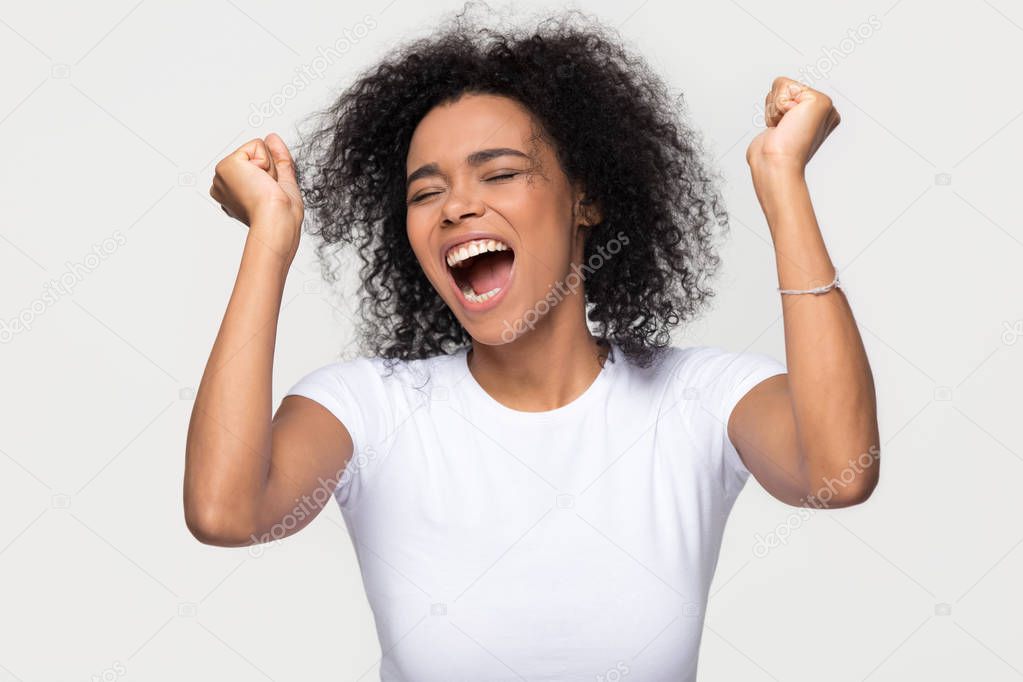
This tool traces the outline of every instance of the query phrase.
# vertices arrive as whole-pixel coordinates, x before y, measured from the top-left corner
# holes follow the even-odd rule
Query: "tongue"
[[[469,283],[476,294],[483,294],[495,288],[504,288],[509,278],[513,259],[513,255],[506,251],[480,255],[471,261],[465,274]]]

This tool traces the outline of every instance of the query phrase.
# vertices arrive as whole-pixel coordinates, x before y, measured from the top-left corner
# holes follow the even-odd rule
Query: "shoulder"
[[[304,376],[326,379],[347,379],[373,381],[385,384],[404,383],[413,383],[421,379],[428,379],[436,370],[444,371],[451,363],[453,355],[439,355],[412,360],[392,359],[375,356],[360,355],[352,357],[338,359],[309,370]]]
[[[297,381],[295,386],[315,385],[341,387],[351,389],[358,387],[364,388],[381,383],[385,373],[383,361],[379,358],[360,356],[337,359],[305,371]]]
[[[359,356],[335,360],[308,371],[292,385],[287,394],[303,394],[309,397],[320,396],[329,396],[336,401],[344,400],[352,402],[362,407],[395,407],[398,403],[409,402],[411,396],[431,391],[431,380],[438,375],[445,375],[453,370],[456,355],[437,355],[425,358],[408,360],[383,358],[374,356]]]
[[[422,359],[400,360],[369,356],[360,356],[335,360],[308,371],[292,384],[284,396],[296,395],[305,397],[321,404],[343,424],[351,435],[358,449],[373,447],[386,441],[397,425],[429,397],[432,386],[431,378],[437,374],[451,371],[454,356],[441,355]]]
[[[773,356],[762,352],[746,350],[736,351],[713,345],[699,345],[671,349],[670,355],[665,358],[671,384],[680,399],[697,402],[704,408],[720,418],[727,418],[735,404],[754,386],[769,377],[787,372],[786,366]]]
[[[785,369],[784,365],[772,356],[762,352],[747,350],[734,351],[722,347],[707,345],[700,345],[673,349],[676,362],[676,370],[685,377],[712,379],[717,378],[721,379],[764,367]]]

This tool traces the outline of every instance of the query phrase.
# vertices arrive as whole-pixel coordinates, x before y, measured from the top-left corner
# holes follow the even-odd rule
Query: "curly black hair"
[[[496,94],[515,99],[530,111],[569,180],[580,181],[588,198],[602,207],[603,221],[589,228],[584,261],[621,231],[628,236],[628,246],[584,277],[587,317],[596,338],[613,341],[637,364],[647,367],[670,341],[670,328],[696,316],[714,294],[707,283],[718,267],[714,226],[728,230],[728,218],[694,130],[686,125],[683,96],[674,97],[642,58],[628,51],[614,29],[575,9],[542,18],[534,28],[494,28],[495,20],[484,2],[485,23],[471,18],[478,3],[470,2],[429,35],[392,49],[385,59],[364,73],[328,107],[314,114],[316,126],[297,148],[297,165],[308,216],[307,231],[321,240],[316,249],[326,280],[336,282],[339,268],[329,252],[332,246],[354,245],[361,259],[361,342],[364,352],[384,358],[409,360],[453,352],[471,343],[471,338],[423,273],[406,234],[405,167],[410,141],[417,124],[431,109],[467,93]]]

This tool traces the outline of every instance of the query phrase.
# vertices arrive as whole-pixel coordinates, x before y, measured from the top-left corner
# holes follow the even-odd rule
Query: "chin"
[[[466,315],[464,310],[453,309],[464,329],[475,342],[489,346],[499,346],[511,343],[531,331],[532,325],[526,322],[521,307],[513,306],[509,300],[505,305],[496,307],[484,313]],[[506,313],[505,310],[515,310],[515,313]]]

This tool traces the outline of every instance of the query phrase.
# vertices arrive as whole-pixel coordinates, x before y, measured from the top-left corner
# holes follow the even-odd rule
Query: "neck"
[[[593,382],[601,371],[609,349],[590,333],[585,320],[582,291],[560,302],[532,329],[509,343],[493,346],[482,344],[474,340],[468,358],[469,368],[477,382],[497,401],[513,409],[530,412],[553,410],[568,404],[584,392]]]

